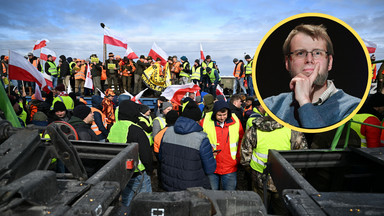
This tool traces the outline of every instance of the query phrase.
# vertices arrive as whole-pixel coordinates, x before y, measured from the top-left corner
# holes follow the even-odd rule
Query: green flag
[[[15,127],[21,128],[21,125],[12,106],[4,88],[2,82],[0,82],[0,110],[2,110],[5,114],[6,119],[11,122],[12,126]],[[10,86],[9,87],[10,89]]]

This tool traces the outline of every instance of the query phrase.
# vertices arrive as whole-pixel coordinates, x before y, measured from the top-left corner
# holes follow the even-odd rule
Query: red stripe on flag
[[[9,65],[9,71],[12,71],[12,73],[9,73],[9,79],[14,80],[20,80],[34,82],[38,83],[40,87],[42,85],[32,74],[22,68],[13,65]]]
[[[44,53],[40,53],[40,59],[46,61],[48,61],[48,55]],[[52,56],[52,60],[55,61],[56,59],[56,57],[54,56]]]
[[[115,45],[113,46],[125,47],[123,48],[127,49],[127,44],[122,42],[122,41],[119,40],[110,36],[104,35],[104,43],[106,44]]]
[[[42,41],[38,44],[34,46],[33,50],[40,49],[46,46],[46,41],[44,41],[46,40]]]
[[[197,85],[195,85],[191,88],[186,88],[177,90],[174,94],[171,100],[171,102],[173,102],[177,104],[177,105],[181,105],[181,100],[187,92],[189,92],[193,93],[200,90],[200,87]]]
[[[157,53],[152,49],[151,49],[148,55],[148,56],[152,57],[152,58],[155,62],[157,58],[160,58],[161,60],[161,65],[164,66],[167,62],[168,61],[163,58]]]

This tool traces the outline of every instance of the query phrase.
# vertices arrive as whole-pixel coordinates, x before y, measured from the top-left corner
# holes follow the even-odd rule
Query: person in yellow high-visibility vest
[[[245,134],[241,146],[241,164],[245,166],[246,170],[250,170],[252,178],[252,186],[253,190],[263,197],[263,179],[267,178],[268,205],[273,209],[273,214],[284,214],[285,216],[286,211],[283,203],[270,176],[263,173],[268,161],[268,153],[270,149],[279,150],[288,150],[307,149],[308,146],[303,133],[292,130],[283,126],[268,116],[264,117],[260,117],[253,120],[251,128],[248,129]]]
[[[213,148],[217,166],[214,174],[209,174],[208,176],[213,190],[218,190],[222,184],[222,190],[235,190],[237,183],[237,168],[240,157],[238,152],[243,135],[243,129],[239,120],[236,115],[232,114],[227,102],[223,101],[216,101],[213,108],[213,112],[207,113],[205,117],[200,124],[203,128],[204,132],[206,132]]]
[[[139,163],[137,164],[137,168],[125,188],[122,192],[122,205],[129,206],[132,199],[135,194],[143,192],[152,192],[151,180],[149,176],[152,175],[153,170],[152,159],[152,151],[149,144],[149,140],[141,127],[137,125],[138,121],[138,117],[140,116],[138,104],[137,104],[132,101],[128,100],[123,100],[119,105],[118,115],[118,119],[111,128],[108,137],[109,142],[120,143],[130,143],[134,142],[138,143],[139,147]]]

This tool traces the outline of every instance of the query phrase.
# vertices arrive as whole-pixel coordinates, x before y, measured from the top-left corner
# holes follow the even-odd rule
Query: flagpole
[[[8,91],[8,95],[10,95],[11,81],[9,78],[9,70],[10,56],[10,50],[8,50],[9,54],[8,52],[9,59],[8,62],[8,78],[9,82]]]
[[[107,53],[106,44],[104,43],[104,39],[103,42],[103,61],[105,64],[106,58],[106,51]],[[105,24],[104,23],[100,23],[100,25],[104,30]]]

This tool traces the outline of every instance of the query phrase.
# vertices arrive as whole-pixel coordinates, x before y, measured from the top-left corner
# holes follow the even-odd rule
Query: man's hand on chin
[[[308,76],[305,75],[301,73],[297,74],[291,81],[289,85],[291,90],[294,91],[295,97],[295,98],[298,102],[300,106],[300,107],[307,103],[311,103],[312,102],[311,98],[313,97],[313,93],[314,89],[313,83],[318,75],[319,73],[320,68],[320,64],[318,62],[315,66],[314,71]]]

